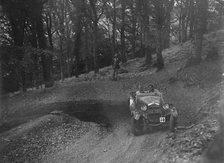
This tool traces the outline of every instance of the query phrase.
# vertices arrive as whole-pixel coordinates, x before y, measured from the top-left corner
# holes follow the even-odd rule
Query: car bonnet
[[[154,104],[159,105],[160,105],[160,103],[161,101],[159,96],[140,96],[142,97],[138,97],[138,100],[144,103],[149,106]]]

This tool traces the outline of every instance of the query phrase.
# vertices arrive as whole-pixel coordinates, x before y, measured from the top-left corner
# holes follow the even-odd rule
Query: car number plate
[[[163,123],[166,121],[165,117],[160,117],[160,122]]]

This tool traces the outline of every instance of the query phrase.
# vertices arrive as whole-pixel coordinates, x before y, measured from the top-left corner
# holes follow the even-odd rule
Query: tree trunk
[[[182,4],[181,4],[181,6],[180,6],[180,15],[179,14],[178,35],[180,36],[178,37],[179,38],[179,43],[182,43],[182,32],[181,32],[181,25],[182,25],[183,19],[182,19],[182,13],[183,11],[182,10],[184,10],[182,9]],[[181,2],[182,3],[182,2]]]
[[[70,39],[68,39],[67,42],[67,56],[66,54],[67,60],[67,65],[66,69],[67,73],[67,77],[71,77],[71,53],[70,48],[71,50],[71,44]],[[70,37],[66,37],[68,38]]]
[[[165,26],[164,40],[163,44],[163,48],[161,49],[165,49],[170,47],[170,14],[167,19],[167,24]]]
[[[38,66],[39,68],[38,62],[39,56],[35,54],[34,53],[33,60],[33,64],[32,79],[32,86],[38,88],[37,84],[38,76]],[[31,25],[30,29],[31,33],[31,40],[30,38],[31,45],[32,47],[37,48],[38,46],[37,36],[36,23],[35,19],[33,18],[31,21]]]
[[[88,31],[88,27],[86,24],[85,28],[85,32],[84,37],[85,40],[84,41],[85,53],[84,51],[85,55],[85,60],[84,58],[85,66],[85,72],[88,73],[89,72],[91,68],[90,65],[90,53],[91,55],[89,41],[90,40],[89,37],[89,33],[86,31]]]
[[[75,58],[74,65],[74,73],[77,78],[78,78],[78,70],[80,51],[81,40],[82,28],[82,18],[81,9],[79,9],[80,11],[77,22],[77,27],[75,33],[76,33],[75,37],[75,41],[73,54]]]
[[[157,50],[156,48],[157,57],[157,61],[156,65],[158,69],[158,71],[164,68],[164,62],[162,54],[162,31],[161,30],[163,29],[158,28],[157,44]]]
[[[98,18],[96,8],[96,1],[94,0],[90,0],[91,10],[92,8],[93,24],[93,48],[92,48],[94,64],[94,70],[95,74],[98,73],[99,73],[99,64],[97,51],[97,47],[98,43],[97,45],[98,28]]]
[[[164,21],[163,14],[165,11],[164,6],[164,2],[158,1],[155,0],[154,2],[156,13],[155,12],[156,16],[156,28],[157,32],[156,39],[156,47],[157,59],[156,64],[155,64],[158,69],[156,70],[158,71],[164,68],[164,62],[162,54],[162,41],[163,27]]]
[[[65,17],[64,14],[65,11],[64,6],[64,0],[62,0],[61,8],[60,13],[60,17],[59,21],[60,27],[59,25],[60,34],[57,35],[59,35],[60,43],[60,64],[61,76],[61,80],[64,81],[64,75],[65,77],[64,73],[65,75],[64,70],[65,65],[64,58],[65,60],[64,51],[64,45],[63,47],[65,34],[64,23],[65,23],[64,18]]]
[[[67,37],[66,44],[67,44],[66,49],[67,47],[67,53],[66,58],[67,56],[66,60],[67,58],[67,65],[66,69],[67,73],[67,77],[71,77],[71,59],[72,61],[71,56],[71,51],[72,47],[71,43],[70,32],[71,28],[69,28],[70,26],[68,20],[66,22],[66,27],[67,35],[66,33]]]
[[[38,4],[36,7],[37,11],[38,11],[36,16],[37,34],[38,41],[39,45],[39,48],[43,49],[47,49],[47,46],[44,33],[44,28],[42,18],[42,14],[43,4],[39,3]],[[48,55],[41,54],[41,61],[43,68],[43,75],[45,83],[45,87],[52,87],[54,84],[54,82],[52,78],[52,56]]]
[[[14,42],[15,45],[18,46],[23,46],[24,37],[24,33],[25,21],[24,19],[18,20],[16,19],[18,18],[11,18],[10,22],[12,29],[12,34]]]
[[[136,54],[136,27],[137,21],[136,12],[134,8],[134,5],[135,3],[131,5],[131,9],[132,21],[132,38],[131,42],[132,50],[132,58],[135,58],[136,56],[135,52]]]
[[[53,50],[53,46],[52,33],[52,20],[51,13],[48,13],[46,23],[48,37],[49,45],[50,45],[50,49]]]
[[[149,65],[147,66],[151,65],[152,61],[152,47],[148,46],[146,47],[145,47],[144,51],[145,49],[145,54],[146,58],[145,61],[146,65]]]
[[[38,44],[37,46],[37,37],[36,28],[36,24],[35,20],[31,20],[31,28],[30,26],[31,34],[31,39],[30,40],[32,47],[37,48]]]
[[[116,0],[113,0],[113,24],[112,22],[113,26],[112,29],[113,27],[112,32],[112,41],[113,51],[113,55],[115,55],[116,51],[116,37],[115,39],[116,35]]]
[[[23,69],[21,72],[22,86],[22,92],[26,92],[27,91],[26,84],[26,73]]]
[[[128,62],[127,61],[125,46],[125,12],[126,4],[125,0],[122,0],[121,4],[122,6],[121,11],[122,9],[121,15],[122,13],[121,17],[122,15],[122,19],[121,32],[121,59],[122,63]]]
[[[136,5],[138,6],[140,22],[142,34],[143,52],[144,57],[145,55],[145,64],[149,66],[151,65],[152,59],[151,52],[148,52],[148,50],[150,47],[150,36],[149,19],[149,13],[148,2],[147,0],[143,0],[141,1],[137,1],[137,3]]]
[[[60,58],[59,56],[60,62],[60,69],[61,81],[64,81],[64,60],[63,55],[64,57],[63,52],[63,41],[61,37],[60,40]]]
[[[195,42],[196,48],[196,57],[197,61],[200,61],[201,59],[202,46],[203,38],[203,34],[205,33],[206,29],[207,16],[208,4],[208,0],[198,0],[196,1],[197,13],[197,17],[196,34],[196,44]]]
[[[10,21],[11,26],[12,30],[12,34],[14,42],[15,45],[21,47],[23,46],[24,36],[24,32],[25,24],[24,19],[20,19],[22,20],[15,18],[11,18]],[[21,92],[26,92],[26,75],[24,70],[20,68],[20,72],[18,72],[19,87],[21,88],[19,88]]]
[[[94,26],[93,41],[93,50],[94,64],[94,71],[95,73],[99,73],[99,66],[98,59],[97,50],[96,52],[97,48],[97,40],[98,26],[98,22],[96,21],[94,21]]]
[[[185,31],[186,29],[185,29],[185,24],[186,24],[186,16],[185,13],[183,13],[184,15],[182,15],[182,24],[181,24],[181,36],[182,36],[182,40],[181,40],[181,43],[183,43],[186,42],[186,36],[185,36],[186,31]],[[185,9],[184,9],[185,10]],[[184,12],[185,12],[185,11]]]
[[[164,36],[164,40],[162,49],[164,49],[169,48],[170,44],[170,26],[171,22],[170,24],[171,18],[171,12],[173,8],[174,4],[174,0],[168,0],[170,1],[166,1],[166,3],[167,9],[165,10],[166,14],[165,20],[163,21],[165,21],[165,25],[164,29],[165,33],[163,34]]]
[[[190,0],[189,9],[189,37],[190,39],[193,38],[194,31],[195,17],[195,5],[194,0]]]

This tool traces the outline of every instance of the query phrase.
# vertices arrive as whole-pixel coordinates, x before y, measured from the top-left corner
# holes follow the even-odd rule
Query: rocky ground
[[[187,60],[194,52],[191,42],[164,50],[163,55],[165,58],[165,69],[159,72],[154,69],[148,69],[143,66],[145,59],[138,58],[130,61],[123,65],[119,75],[118,81],[111,81],[112,70],[111,67],[101,69],[99,75],[94,75],[92,71],[88,74],[82,75],[78,79],[74,78],[67,79],[63,82],[57,82],[54,88],[38,90],[32,90],[22,94],[15,93],[1,97],[2,115],[0,123],[0,162],[104,162],[197,162],[201,159],[201,155],[205,152],[218,130],[218,123],[217,116],[220,112],[219,107],[220,99],[222,92],[223,57],[222,56],[224,48],[224,31],[217,31],[217,38],[213,38],[209,35],[206,36],[203,54],[205,54],[211,42],[215,42],[219,50],[220,58],[214,61],[206,60],[197,65],[185,66]],[[161,129],[153,131],[145,131],[144,135],[137,137],[133,136],[130,131],[130,115],[128,111],[128,105],[127,101],[130,91],[134,91],[139,83],[146,87],[151,83],[163,92],[166,101],[175,105],[179,112],[178,126],[176,134],[172,134],[165,129]]]

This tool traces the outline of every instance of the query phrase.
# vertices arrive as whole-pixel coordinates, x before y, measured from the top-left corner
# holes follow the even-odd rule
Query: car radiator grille
[[[162,110],[158,107],[151,107],[146,109],[148,110],[146,111],[148,115],[149,114],[161,114],[162,112]]]
[[[158,123],[159,122],[159,118],[162,116],[159,114],[150,114],[147,116],[147,120],[150,122],[154,123]]]
[[[162,112],[161,108],[159,107],[151,107],[147,109],[147,118],[149,122],[154,123],[159,123],[159,120],[161,116]]]

